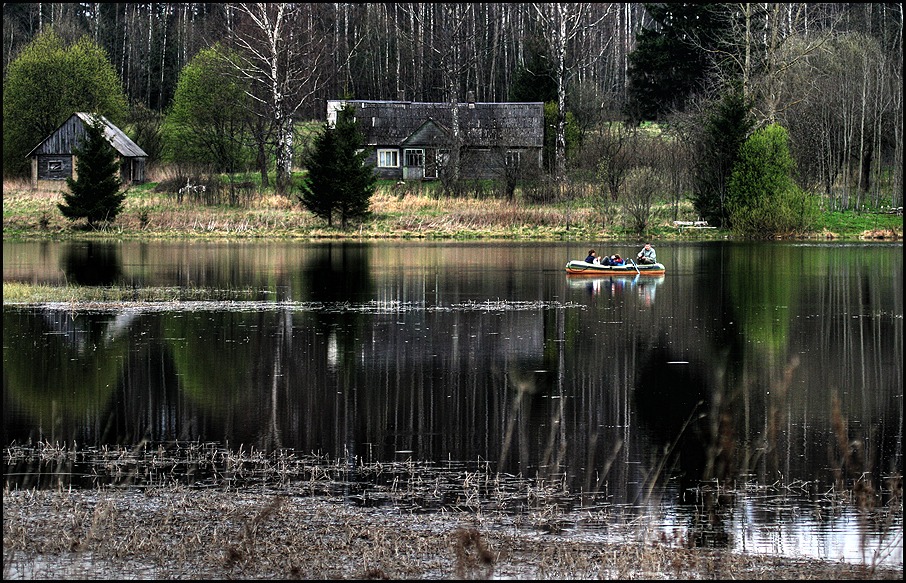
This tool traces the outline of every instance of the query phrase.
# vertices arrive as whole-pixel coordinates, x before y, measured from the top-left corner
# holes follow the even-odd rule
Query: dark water
[[[70,306],[4,307],[4,445],[49,442],[95,447],[152,442],[201,442],[268,452],[283,449],[367,462],[478,462],[506,474],[559,482],[576,497],[572,511],[621,507],[652,516],[663,533],[685,528],[702,536],[699,543],[743,550],[902,565],[903,311],[902,244],[700,243],[654,243],[668,274],[659,278],[566,276],[565,261],[585,257],[589,244],[397,243],[3,243],[4,281],[169,288],[175,303],[73,311]],[[5,461],[6,482],[25,487],[43,484],[41,477]],[[597,250],[632,257],[641,245],[613,242]],[[217,302],[192,302],[201,287]]]

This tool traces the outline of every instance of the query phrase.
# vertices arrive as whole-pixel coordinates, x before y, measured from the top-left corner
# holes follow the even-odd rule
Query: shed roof
[[[51,135],[46,138],[28,153],[27,157],[39,154],[66,154],[71,153],[73,147],[77,145],[75,136],[61,136],[62,130],[68,126],[90,124],[97,117],[104,126],[104,136],[114,149],[121,155],[127,157],[147,157],[147,153],[136,144],[119,128],[102,115],[83,112],[76,112],[55,130]],[[80,132],[79,139],[85,134]]]
[[[465,144],[475,147],[543,147],[543,102],[472,102],[455,104],[459,119],[460,134]],[[453,106],[449,103],[437,102],[382,101],[366,100],[328,100],[328,122],[335,122],[336,112],[348,103],[354,107],[357,121],[368,145],[377,146],[398,146],[411,143],[428,120],[452,134],[453,124]]]

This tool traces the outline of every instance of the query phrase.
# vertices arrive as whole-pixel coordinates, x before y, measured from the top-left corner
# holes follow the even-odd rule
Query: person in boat
[[[598,259],[596,255],[595,249],[591,249],[588,251],[588,255],[585,259],[586,264],[587,263],[594,264],[598,263]]]
[[[611,258],[611,263],[609,264],[616,266],[621,266],[625,265],[625,261],[623,260],[619,254],[614,254]]]
[[[639,264],[653,264],[657,262],[656,253],[654,249],[650,243],[646,243],[643,249],[638,253],[637,258]]]

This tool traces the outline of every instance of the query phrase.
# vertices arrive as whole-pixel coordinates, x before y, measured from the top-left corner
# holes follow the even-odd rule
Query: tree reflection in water
[[[4,431],[6,444],[50,440],[96,446],[150,440],[157,443],[208,442],[265,453],[289,450],[341,460],[347,474],[364,480],[357,467],[412,459],[432,463],[486,463],[497,473],[558,485],[564,493],[563,507],[615,514],[620,507],[653,514],[668,505],[681,519],[687,544],[737,545],[740,528],[776,525],[777,515],[760,497],[745,496],[746,489],[779,490],[803,517],[821,509],[826,497],[858,492],[868,514],[896,499],[888,480],[902,474],[902,282],[887,275],[902,269],[902,248],[815,246],[717,244],[658,246],[669,271],[664,278],[576,281],[562,273],[563,258],[573,253],[567,245],[512,246],[421,243],[406,244],[292,244],[272,245],[121,247],[122,279],[152,285],[255,290],[260,300],[253,303],[146,305],[83,311],[52,308],[4,308]],[[28,281],[58,278],[65,245],[36,252],[34,274],[19,261],[16,276]],[[47,407],[66,402],[66,417]],[[34,362],[50,363],[36,372]]]

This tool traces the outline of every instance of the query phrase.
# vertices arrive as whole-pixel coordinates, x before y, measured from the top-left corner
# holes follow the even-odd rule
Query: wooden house
[[[57,181],[64,181],[69,177],[77,178],[77,161],[72,148],[79,146],[86,135],[86,127],[94,118],[92,113],[76,112],[55,131],[35,147],[28,155],[31,161],[31,169],[32,185],[36,188],[40,180]],[[123,183],[141,183],[145,181],[147,154],[122,131],[103,116],[98,117],[104,125],[104,135],[117,153],[120,164],[120,177]]]
[[[507,173],[519,172],[529,166],[541,169],[542,160],[544,111],[542,102],[475,102],[470,91],[468,102],[455,104],[438,102],[347,100],[328,100],[327,105],[327,119],[332,125],[336,122],[337,112],[347,104],[353,105],[356,120],[369,150],[368,163],[373,164],[378,178],[402,180],[429,180],[438,178],[449,168],[452,147],[459,145],[459,177],[469,179],[486,179],[501,178]]]

